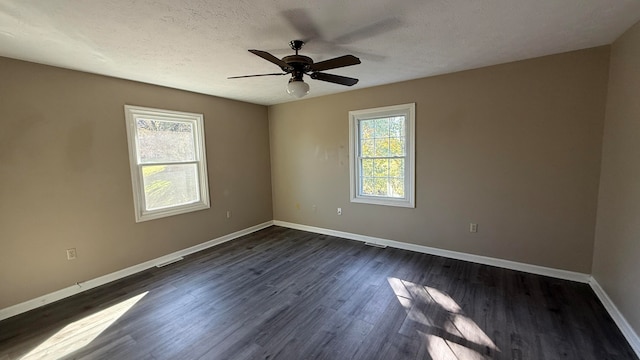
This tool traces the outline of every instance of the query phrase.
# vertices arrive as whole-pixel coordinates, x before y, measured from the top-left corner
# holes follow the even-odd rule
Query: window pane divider
[[[164,165],[176,165],[195,164],[199,164],[199,161],[195,160],[189,160],[191,161],[187,161],[161,162],[156,162],[138,163],[139,166],[152,166],[159,165],[157,166]]]
[[[405,156],[373,156],[369,157],[365,156],[358,156],[358,159],[398,159],[404,159],[407,157]]]

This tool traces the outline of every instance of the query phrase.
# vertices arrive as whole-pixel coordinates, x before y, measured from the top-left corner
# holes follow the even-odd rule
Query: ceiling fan
[[[299,55],[298,52],[304,45],[304,41],[300,40],[292,40],[289,44],[291,48],[295,51],[295,55],[284,56],[281,60],[266,51],[256,50],[248,50],[252,53],[280,67],[283,73],[276,73],[249,75],[229,77],[229,79],[264,76],[275,76],[291,74],[291,78],[287,86],[287,93],[293,96],[300,98],[308,94],[309,90],[309,85],[303,81],[303,74],[309,75],[312,79],[324,81],[347,86],[355,85],[359,79],[320,72],[322,71],[360,64],[360,59],[352,55],[346,55],[314,63],[311,58],[303,55]]]

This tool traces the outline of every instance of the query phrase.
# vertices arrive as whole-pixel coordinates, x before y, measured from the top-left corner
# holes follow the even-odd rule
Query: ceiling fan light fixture
[[[309,84],[306,83],[301,79],[290,78],[286,91],[288,94],[297,98],[301,98],[305,96],[309,93],[309,88],[310,90]]]
[[[322,72],[322,71],[335,69],[360,64],[361,62],[358,58],[352,55],[346,55],[321,61],[316,63],[309,57],[304,55],[300,55],[299,51],[305,43],[301,40],[294,40],[290,42],[291,48],[295,51],[295,55],[289,55],[280,59],[266,51],[250,49],[249,52],[266,60],[273,64],[278,66],[282,72],[276,73],[235,76],[229,77],[229,79],[269,76],[292,75],[285,90],[288,94],[296,98],[301,98],[305,96],[309,93],[310,86],[303,81],[303,77],[306,73],[311,79],[347,86],[352,86],[358,83],[358,79],[349,77]]]

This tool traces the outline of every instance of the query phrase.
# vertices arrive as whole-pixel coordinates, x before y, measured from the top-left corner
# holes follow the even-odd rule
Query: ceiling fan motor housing
[[[281,60],[288,64],[293,73],[294,77],[297,77],[299,72],[300,79],[303,74],[309,71],[310,67],[313,63],[313,60],[309,57],[302,55],[289,55],[291,56],[286,56]],[[282,70],[287,71],[286,68]]]

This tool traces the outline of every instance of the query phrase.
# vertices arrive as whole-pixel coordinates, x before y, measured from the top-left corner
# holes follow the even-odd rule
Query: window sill
[[[411,208],[415,208],[415,203],[410,201],[406,199],[398,199],[398,200],[386,198],[364,197],[355,197],[351,198],[351,202],[355,203],[359,203],[377,205],[389,206]]]

